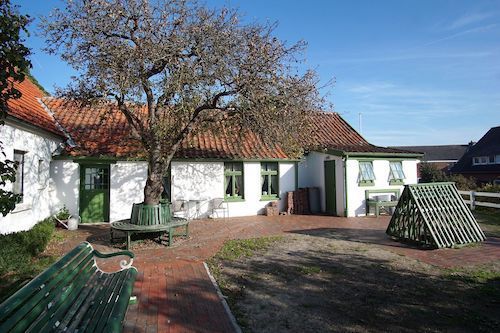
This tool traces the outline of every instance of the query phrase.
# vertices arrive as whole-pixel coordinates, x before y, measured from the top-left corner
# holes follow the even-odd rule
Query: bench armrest
[[[131,267],[133,263],[133,258],[136,256],[130,251],[121,251],[110,253],[102,253],[97,250],[93,249],[93,255],[96,257],[103,259],[109,258],[117,256],[128,256],[130,259],[130,261],[125,260],[125,259],[120,261],[120,266],[122,270],[126,269]]]

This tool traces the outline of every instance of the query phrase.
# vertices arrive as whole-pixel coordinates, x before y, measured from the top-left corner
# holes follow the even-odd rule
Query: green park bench
[[[98,252],[87,242],[83,242],[61,258],[19,290],[0,305],[0,332],[121,332],[124,319],[129,303],[137,273],[137,269],[132,265],[134,254],[128,251],[123,251],[106,254]],[[108,258],[121,255],[130,257],[129,261],[123,259],[120,263],[121,270],[113,273],[102,272],[97,266],[95,258]]]
[[[187,219],[178,217],[171,217],[169,208],[168,210],[161,209],[159,205],[150,205],[134,204],[132,209],[131,218],[114,222],[111,223],[110,234],[111,242],[114,242],[115,238],[115,231],[119,231],[126,234],[126,245],[127,251],[130,247],[131,239],[132,234],[149,233],[153,233],[168,234],[168,246],[172,245],[173,237],[176,236],[188,236],[189,221]],[[177,227],[185,227],[185,231],[176,234],[175,231]]]
[[[365,192],[366,212],[366,216],[368,216],[370,212],[370,208],[373,207],[375,211],[375,216],[378,217],[380,213],[381,207],[386,209],[392,207],[396,207],[398,203],[400,192],[400,190],[396,189],[377,189],[375,190],[366,190]],[[387,196],[387,199],[379,199],[382,197],[381,195]]]

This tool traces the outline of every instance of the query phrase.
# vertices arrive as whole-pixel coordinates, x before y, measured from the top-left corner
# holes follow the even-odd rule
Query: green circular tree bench
[[[168,246],[172,245],[173,236],[188,236],[189,221],[187,219],[176,217],[172,217],[170,211],[169,203],[160,203],[162,204],[155,205],[133,204],[131,218],[114,222],[111,223],[110,236],[111,234],[111,242],[113,242],[115,238],[114,231],[119,231],[126,234],[126,248],[130,249],[131,237],[133,234],[148,233],[168,233]],[[175,234],[175,229],[182,226],[185,226],[185,231],[180,233]]]

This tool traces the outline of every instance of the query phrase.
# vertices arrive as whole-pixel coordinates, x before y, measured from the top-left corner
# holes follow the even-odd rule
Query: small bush
[[[26,267],[30,265],[32,258],[43,252],[51,238],[54,230],[54,223],[52,219],[48,218],[34,226],[31,230],[5,235],[0,235],[0,276],[8,272],[17,270],[21,267]]]
[[[474,178],[468,178],[463,176],[459,174],[453,175],[447,175],[444,171],[440,170],[434,165],[430,163],[423,162],[420,166],[420,183],[443,182],[455,182],[455,184],[459,190],[475,190],[477,187],[476,182]]]
[[[67,220],[71,216],[66,206],[63,206],[58,212],[56,215],[56,218],[60,220]]]

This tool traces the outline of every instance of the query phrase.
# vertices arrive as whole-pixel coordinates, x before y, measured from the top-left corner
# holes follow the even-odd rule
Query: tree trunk
[[[163,190],[163,176],[165,171],[168,163],[163,162],[162,164],[159,154],[154,153],[149,157],[148,164],[148,175],[146,183],[144,190],[144,204],[149,205],[154,205],[159,204]]]

